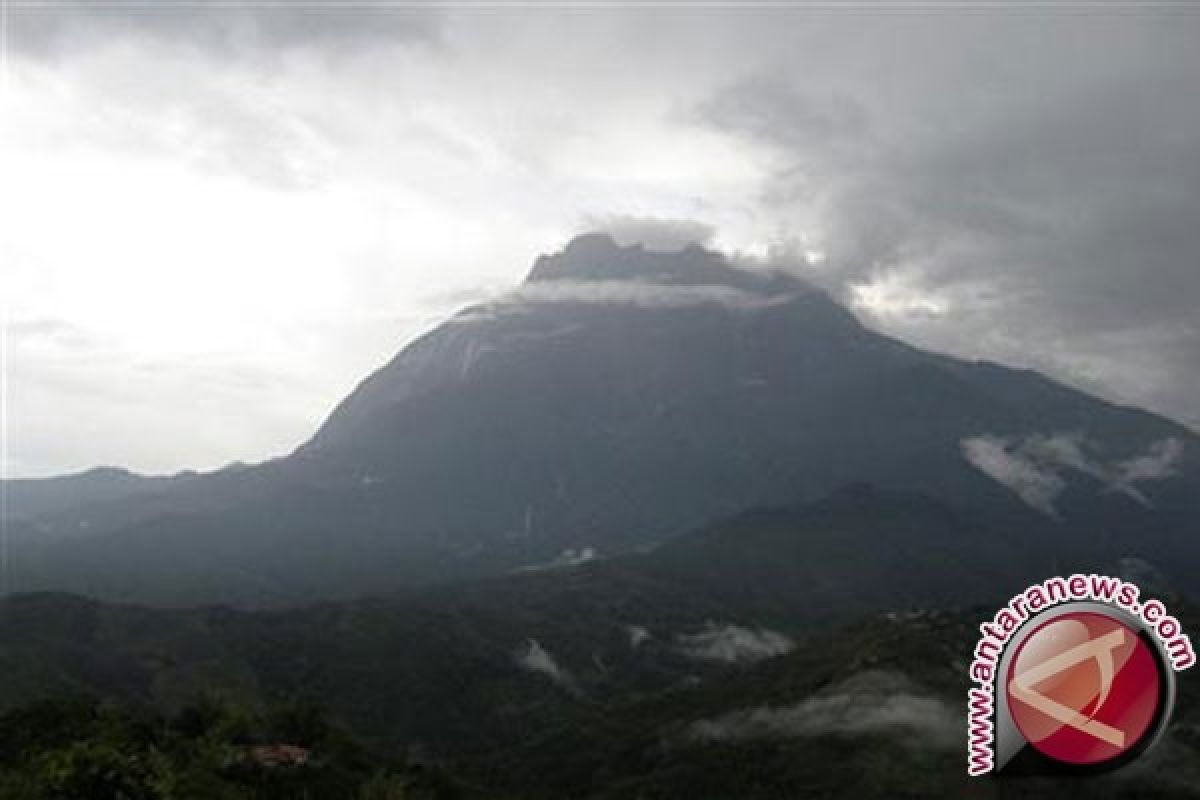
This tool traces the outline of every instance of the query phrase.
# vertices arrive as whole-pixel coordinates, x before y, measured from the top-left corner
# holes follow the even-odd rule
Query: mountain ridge
[[[1198,560],[1187,533],[1200,514],[1197,438],[1181,426],[1146,412],[1117,407],[1032,373],[930,353],[872,331],[827,295],[794,276],[741,271],[719,254],[695,246],[671,254],[618,245],[609,237],[590,234],[535,262],[525,285],[492,303],[471,307],[408,345],[348,395],[307,443],[280,460],[175,482],[163,490],[110,498],[22,521],[14,538],[14,589],[75,589],[111,599],[190,604],[281,605],[506,572],[584,551],[606,556],[650,546],[743,509],[819,498],[845,484],[859,482],[926,494],[980,512],[998,528],[1032,530],[1076,548],[1094,536],[1127,553],[1182,567]],[[1081,463],[1083,455],[1110,464],[1134,462],[1168,439],[1179,441],[1172,461],[1152,476],[1142,469],[1135,492],[1108,492]]]
[[[861,796],[895,797],[898,787],[940,797],[963,789],[961,705],[977,623],[1002,599],[978,592],[968,607],[930,605],[945,597],[934,581],[920,580],[921,596],[899,591],[902,576],[941,564],[942,581],[975,582],[997,554],[1007,554],[1008,572],[997,592],[1041,576],[1027,540],[980,547],[994,531],[934,499],[858,485],[818,502],[747,512],[678,538],[655,550],[577,566],[285,610],[247,611],[221,607],[175,610],[108,604],[72,595],[26,595],[0,600],[0,634],[8,644],[0,654],[0,712],[49,696],[88,694],[103,702],[172,713],[208,697],[254,709],[314,700],[380,751],[417,753],[478,785],[477,797],[622,797],[634,792],[721,798],[736,790],[759,798],[791,796],[802,786],[852,787]],[[817,545],[822,543],[847,546],[851,564],[872,561],[892,578],[853,582],[865,603],[815,603],[823,587],[798,579],[796,545],[809,544],[813,564],[836,564]],[[1192,775],[1196,749],[1191,731],[1200,700],[1184,681],[1170,744],[1156,749],[1154,758]],[[1184,785],[1161,780],[1162,770],[1124,771],[1108,783],[1096,783],[1099,798],[1140,790],[1160,796],[1187,796]],[[942,542],[973,558],[971,566],[947,558],[945,550],[901,547],[862,557],[881,530],[902,542],[919,526],[945,530]],[[1190,626],[1196,613],[1171,594],[1156,593]],[[1037,785],[1030,796],[1062,796],[1062,785]],[[1075,562],[1065,569],[1105,568],[1099,562]],[[734,584],[757,591],[729,592]]]

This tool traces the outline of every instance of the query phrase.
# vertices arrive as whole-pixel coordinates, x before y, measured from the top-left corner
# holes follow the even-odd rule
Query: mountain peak
[[[694,243],[677,250],[650,250],[641,244],[621,245],[607,232],[592,232],[577,235],[558,253],[538,256],[527,279],[526,284],[558,282],[634,282],[688,286],[721,286],[767,295],[792,294],[809,291],[811,287],[797,276],[777,271],[753,271],[736,267],[721,253]]]

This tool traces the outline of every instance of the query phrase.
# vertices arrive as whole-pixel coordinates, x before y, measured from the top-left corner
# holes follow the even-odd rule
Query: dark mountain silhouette
[[[495,302],[469,308],[403,349],[340,404],[312,438],[287,459],[132,489],[124,482],[81,503],[14,504],[22,532],[12,555],[12,587],[80,591],[108,598],[176,604],[282,605],[648,548],[710,520],[748,509],[809,501],[853,482],[919,492],[974,512],[992,528],[1034,535],[1044,551],[1093,552],[1099,557],[1135,555],[1182,572],[1200,561],[1189,535],[1199,516],[1196,436],[1164,418],[1107,403],[1032,373],[929,353],[871,331],[825,294],[790,274],[738,270],[719,254],[694,246],[671,254],[620,246],[603,234],[575,238],[560,254],[538,258],[524,286]],[[905,545],[917,549],[941,546],[916,529],[905,533]],[[842,577],[851,582],[866,575],[847,568]]]

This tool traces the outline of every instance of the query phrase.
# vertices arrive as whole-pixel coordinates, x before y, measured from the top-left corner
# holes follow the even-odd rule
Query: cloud
[[[701,118],[712,121],[754,138],[769,142],[785,151],[793,159],[786,168],[791,179],[799,177],[796,170],[802,168],[807,172],[817,166],[817,160],[835,152],[849,159],[869,140],[870,115],[861,103],[848,94],[831,92],[827,89],[797,85],[779,75],[758,72],[719,88],[693,111]]]
[[[1194,310],[1200,287],[1194,256],[1200,246],[1200,109],[1192,76],[1200,69],[1200,55],[1189,43],[1200,31],[1200,18],[1153,14],[1086,19],[997,13],[976,16],[945,14],[925,25],[910,17],[867,18],[851,33],[837,17],[793,55],[776,55],[773,67],[732,79],[693,108],[699,119],[773,154],[774,170],[762,187],[761,206],[781,230],[808,231],[829,256],[819,279],[890,331],[934,348],[1041,369],[1069,383],[1198,424],[1200,330]]]
[[[968,438],[962,441],[963,453],[968,462],[1018,495],[1025,503],[1049,516],[1057,516],[1053,502],[1066,485],[1064,480],[1052,469],[1041,467],[1032,459],[1020,452],[1011,450],[1007,442],[1000,438],[986,435]]]
[[[148,379],[132,368],[65,375],[75,362],[17,357],[12,380],[30,400],[13,407],[14,459],[38,472],[80,469],[103,459],[155,472],[275,456],[310,434],[341,393],[447,311],[450,296],[519,282],[533,258],[594,219],[624,239],[663,247],[716,233],[709,246],[743,254],[793,253],[797,271],[846,300],[870,323],[917,345],[1039,369],[1078,387],[1199,425],[1198,242],[1200,17],[1152,10],[1120,15],[1035,15],[992,8],[966,14],[806,12],[802,9],[592,9],[589,13],[378,4],[186,3],[9,3],[11,59],[0,150],[6,180],[0,194],[0,261],[8,301],[22,318],[64,319],[83,331],[101,364],[204,358],[215,366],[308,376],[303,389],[230,395],[180,415],[193,389],[183,368]],[[254,409],[253,433],[199,434],[245,414]],[[619,302],[685,302],[659,293],[631,290]],[[58,445],[50,442],[59,420],[75,420]],[[29,267],[29,287],[10,276],[19,261]],[[139,401],[131,416],[123,387]]]
[[[74,350],[85,350],[96,344],[86,331],[65,320],[49,318],[10,320],[6,328],[6,335],[15,347],[41,347],[51,349]]]
[[[584,228],[609,233],[621,247],[640,244],[649,250],[669,252],[682,250],[690,245],[707,246],[717,233],[713,226],[696,220],[675,220],[621,216],[587,218]]]
[[[1184,449],[1183,443],[1174,437],[1154,443],[1144,454],[1117,464],[1118,478],[1123,483],[1133,483],[1144,480],[1159,480],[1176,474]]]
[[[9,43],[17,52],[38,57],[62,57],[66,52],[126,43],[198,48],[221,56],[258,54],[303,49],[347,54],[361,48],[437,40],[442,16],[436,6],[314,3],[233,3],[211,8],[195,3],[109,3],[93,0],[67,2],[16,4],[9,12]]]
[[[791,298],[787,295],[770,296],[731,287],[710,285],[668,285],[645,281],[628,281],[606,280],[602,281],[560,281],[526,284],[491,305],[492,310],[519,310],[522,306],[546,304],[623,305],[652,309],[657,308],[677,308],[701,305],[714,305],[736,310],[754,310],[786,302]]]
[[[586,564],[596,560],[600,557],[597,549],[590,546],[585,546],[578,548],[567,548],[550,561],[519,568],[517,572],[525,572],[572,568]]]
[[[555,684],[563,688],[573,692],[577,690],[577,685],[570,673],[559,665],[549,652],[545,650],[537,640],[529,639],[526,644],[517,650],[514,657],[519,666],[531,672],[545,676]]]
[[[653,638],[652,634],[646,627],[637,625],[630,625],[625,627],[628,635],[631,648],[636,649],[645,642]]]
[[[702,632],[676,635],[676,644],[684,655],[697,660],[733,663],[751,663],[791,652],[795,646],[794,642],[783,634],[766,629],[753,629],[732,625],[720,625],[710,622]]]
[[[1152,502],[1136,484],[1169,478],[1175,474],[1182,459],[1184,447],[1181,441],[1172,437],[1151,443],[1143,453],[1124,460],[1104,459],[1101,446],[1076,433],[1057,433],[1052,435],[1034,434],[1023,437],[1001,438],[989,434],[965,438],[960,445],[968,462],[1015,493],[1028,505],[1050,516],[1058,516],[1053,502],[1067,486],[1065,474],[1073,471],[1086,475],[1104,484],[1107,490],[1120,492],[1148,507]]]
[[[690,726],[688,735],[695,740],[721,742],[809,737],[885,734],[900,742],[947,748],[961,746],[962,719],[948,704],[932,695],[901,674],[882,671],[860,672],[820,691],[795,705],[780,707],[761,707],[733,712],[717,718],[697,721]]]

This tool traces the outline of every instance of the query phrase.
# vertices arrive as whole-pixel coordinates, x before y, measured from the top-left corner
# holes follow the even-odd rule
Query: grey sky
[[[811,261],[807,276],[839,293],[870,324],[929,347],[1037,368],[1077,386],[1200,424],[1200,51],[1200,10],[1073,5],[1012,10],[921,5],[775,8],[422,7],[379,4],[16,3],[8,7],[8,66],[0,115],[0,266],[8,324],[9,473],[36,476],[108,462],[156,472],[270,457],[296,446],[355,381],[444,313],[517,283],[536,256],[590,226],[663,247],[694,236],[731,251]]]

